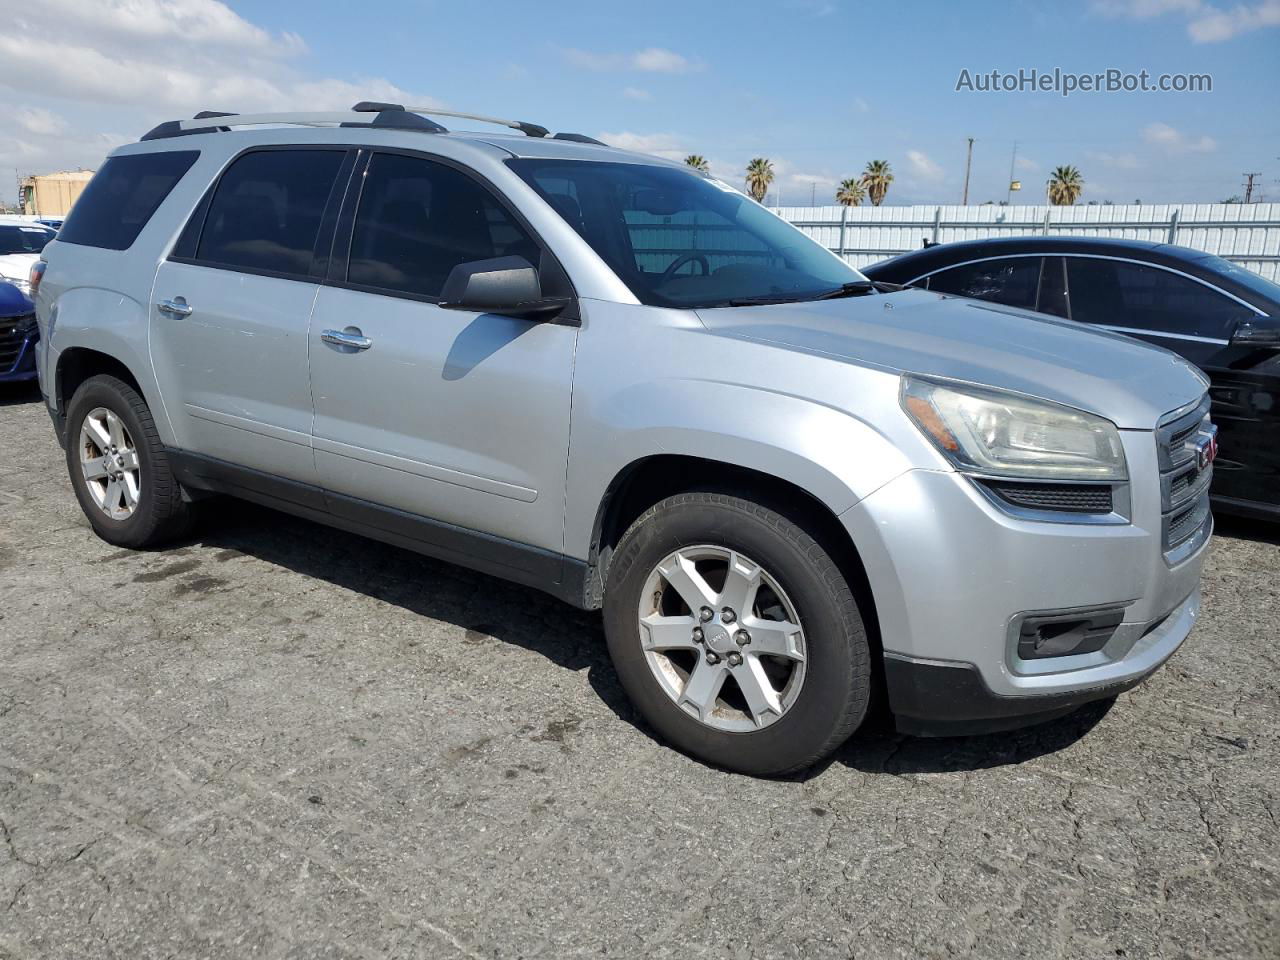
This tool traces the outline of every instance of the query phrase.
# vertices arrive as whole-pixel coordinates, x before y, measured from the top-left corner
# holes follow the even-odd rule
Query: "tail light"
[[[43,277],[47,264],[44,260],[39,260],[31,265],[28,279],[29,287],[28,297],[34,301],[37,295],[40,283]]]

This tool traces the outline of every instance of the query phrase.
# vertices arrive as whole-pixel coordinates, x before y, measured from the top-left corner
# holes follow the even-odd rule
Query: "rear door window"
[[[930,275],[928,289],[1028,309],[1035,309],[1041,264],[1040,257],[1012,257],[964,264]]]
[[[359,286],[431,299],[437,299],[451,270],[461,263],[507,256],[520,256],[537,266],[541,257],[538,245],[487,188],[454,167],[419,157],[391,154],[374,154],[365,175],[351,240],[347,282]]]
[[[1124,261],[1084,257],[1068,257],[1066,269],[1070,296],[1071,318],[1078,321],[1151,333],[1225,340],[1229,339],[1238,321],[1252,317],[1255,312],[1224,294],[1193,279],[1158,267]]]
[[[198,151],[169,151],[154,153],[111,157],[103,165],[77,200],[58,233],[58,241],[116,250],[128,249],[159,206],[199,156]]]
[[[243,155],[232,163],[220,178],[205,215],[195,257],[196,262],[211,266],[291,278],[308,277],[320,230],[321,221],[347,151],[341,149],[323,150],[260,150]]]

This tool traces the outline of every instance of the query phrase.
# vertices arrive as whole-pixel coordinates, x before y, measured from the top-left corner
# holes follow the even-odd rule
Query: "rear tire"
[[[756,775],[782,775],[803,770],[829,755],[853,733],[866,713],[871,687],[871,658],[865,629],[853,593],[832,557],[812,535],[779,512],[733,495],[697,491],[669,497],[646,511],[624,534],[608,570],[603,615],[610,652],[622,685],[641,714],[665,740],[691,756],[731,770]]]
[[[104,374],[89,378],[77,389],[68,407],[66,443],[67,466],[76,496],[95,533],[110,544],[137,549],[160,545],[183,535],[190,527],[192,512],[175,477],[146,402],[131,385],[113,376]]]

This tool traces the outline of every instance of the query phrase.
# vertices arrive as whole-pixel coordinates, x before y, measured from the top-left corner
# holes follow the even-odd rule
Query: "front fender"
[[[837,515],[913,466],[903,447],[865,419],[833,406],[772,389],[707,379],[685,378],[627,386],[594,403],[576,404],[570,451],[566,553],[585,560],[590,551],[596,509],[617,477],[638,461],[660,455],[682,455],[753,470],[784,480],[805,490]],[[893,424],[902,421],[896,409],[896,377],[886,377],[885,391],[893,403]],[[868,409],[879,410],[884,402],[868,397]]]

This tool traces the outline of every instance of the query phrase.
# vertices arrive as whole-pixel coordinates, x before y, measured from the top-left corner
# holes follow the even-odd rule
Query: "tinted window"
[[[1190,278],[1151,266],[1114,260],[1067,257],[1067,270],[1071,318],[1078,321],[1144,330],[1223,339],[1229,338],[1236,322],[1254,315],[1253,311],[1222,294]]]
[[[234,162],[221,177],[205,217],[196,256],[199,261],[220,266],[294,276],[308,275],[323,213],[345,152],[340,150],[271,150],[248,153]]]
[[[32,253],[39,253],[49,241],[54,238],[55,232],[44,227],[32,226],[0,225],[0,255]]]
[[[863,280],[861,275],[814,241],[729,186],[680,168],[641,164],[528,159],[508,160],[508,165],[528,183],[573,227],[643,304],[678,307],[712,307],[755,298],[804,300],[839,289],[842,284]]]
[[[437,298],[451,270],[460,263],[506,256],[521,256],[536,266],[540,260],[538,246],[484,186],[452,167],[420,158],[389,154],[374,155],[364,180],[352,237],[347,279],[352,283]]]
[[[112,157],[107,160],[82,193],[57,234],[60,241],[118,250],[130,247],[156,209],[199,156],[197,151],[178,151]]]
[[[1039,257],[1016,257],[965,264],[931,275],[928,289],[1028,309],[1035,309],[1041,262]]]

